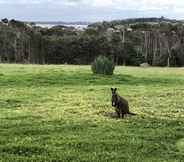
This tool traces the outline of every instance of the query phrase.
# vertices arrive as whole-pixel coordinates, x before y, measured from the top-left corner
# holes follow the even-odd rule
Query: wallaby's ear
[[[113,89],[116,91],[117,91],[117,88]]]
[[[111,88],[111,91],[113,91],[113,88]]]

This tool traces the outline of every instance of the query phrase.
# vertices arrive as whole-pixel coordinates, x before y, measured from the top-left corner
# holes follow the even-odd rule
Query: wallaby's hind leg
[[[119,118],[120,118],[121,113],[120,112],[116,107],[116,112]]]
[[[122,112],[122,118],[124,118],[124,114]]]
[[[122,110],[120,111],[121,115],[121,118],[124,118],[124,114]]]
[[[122,117],[121,116],[120,112],[118,110],[117,112],[118,118]]]

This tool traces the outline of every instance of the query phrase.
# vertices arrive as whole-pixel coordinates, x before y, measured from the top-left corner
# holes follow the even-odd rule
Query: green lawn
[[[61,161],[76,162],[80,161],[85,162],[167,162],[184,162],[184,68],[153,68],[117,67],[113,76],[92,75],[90,66],[76,66],[62,65],[58,66],[50,65],[12,65],[0,64],[0,161],[4,162],[8,161],[12,162],[21,161],[40,161],[57,162]],[[108,113],[115,112],[111,105],[111,87],[117,87],[120,94],[129,100],[130,106],[130,110],[138,114],[137,116],[127,116],[123,119],[112,118]]]

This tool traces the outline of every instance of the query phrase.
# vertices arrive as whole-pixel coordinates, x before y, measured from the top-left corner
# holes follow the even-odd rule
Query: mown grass
[[[89,66],[76,66],[62,65],[58,66],[50,65],[5,65],[0,65],[0,161],[40,161],[57,162],[61,161],[106,162],[176,162],[184,161],[184,69],[170,68],[153,68],[117,67],[113,76],[93,75]],[[111,105],[111,94],[110,87],[117,87],[120,94],[124,96],[129,100],[131,111],[137,113],[137,116],[128,116],[124,119],[112,118],[109,114],[114,111]]]

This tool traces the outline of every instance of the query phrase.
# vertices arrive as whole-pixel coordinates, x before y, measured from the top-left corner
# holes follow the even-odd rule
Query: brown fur
[[[136,115],[136,114],[130,112],[129,109],[129,105],[127,100],[117,94],[119,93],[115,92],[117,91],[117,88],[113,89],[114,88],[111,88],[112,94],[112,106],[114,106],[117,114],[119,118],[121,117],[123,118],[125,114]]]

